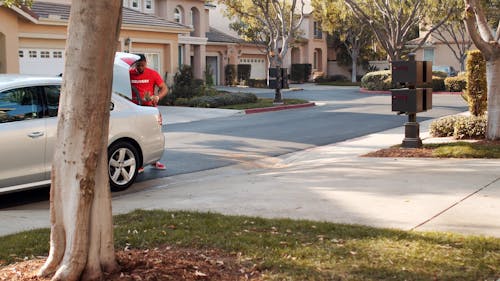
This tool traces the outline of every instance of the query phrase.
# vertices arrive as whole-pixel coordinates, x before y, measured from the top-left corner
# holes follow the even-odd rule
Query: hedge
[[[464,99],[468,102],[469,106],[469,110],[472,115],[477,116],[483,115],[487,108],[487,91],[486,68],[486,63],[484,58],[480,51],[476,50],[472,51],[469,51],[467,55],[466,68],[466,73],[467,87],[463,95]]]

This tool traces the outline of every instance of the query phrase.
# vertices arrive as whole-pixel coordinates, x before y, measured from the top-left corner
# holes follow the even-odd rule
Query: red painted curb
[[[389,91],[382,91],[372,90],[368,90],[364,88],[360,88],[360,92],[362,93],[371,94],[391,94],[391,92]],[[463,93],[461,92],[452,92],[440,91],[438,92],[433,92],[433,94],[442,94],[455,95],[459,95]]]
[[[276,106],[264,108],[260,108],[248,109],[245,110],[245,114],[261,113],[262,112],[276,111],[290,109],[301,108],[315,106],[315,104],[314,102],[310,102],[310,103],[301,104],[285,105]]]

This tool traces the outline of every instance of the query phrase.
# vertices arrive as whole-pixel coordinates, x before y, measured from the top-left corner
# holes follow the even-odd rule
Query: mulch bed
[[[149,281],[172,280],[179,281],[184,280],[188,281],[201,280],[226,281],[253,280],[262,280],[260,272],[255,269],[255,265],[249,263],[241,262],[237,254],[230,254],[224,253],[219,250],[201,250],[181,248],[162,247],[153,249],[143,250],[134,250],[120,251],[116,253],[117,260],[121,268],[120,272],[110,275],[105,275],[104,280],[115,281]],[[13,264],[0,268],[0,280],[19,281],[49,281],[51,278],[42,278],[36,277],[36,273],[45,261],[45,258],[38,258]]]

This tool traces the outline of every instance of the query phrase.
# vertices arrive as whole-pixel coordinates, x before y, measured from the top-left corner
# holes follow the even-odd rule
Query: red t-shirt
[[[153,106],[152,101],[145,101],[145,93],[149,92],[151,96],[154,94],[154,89],[155,85],[157,86],[162,85],[163,81],[160,75],[155,71],[146,67],[142,73],[139,73],[134,69],[129,70],[130,76],[131,85],[137,89],[140,93],[141,105],[146,106]],[[132,101],[138,105],[138,101],[136,95],[133,90],[132,95]]]

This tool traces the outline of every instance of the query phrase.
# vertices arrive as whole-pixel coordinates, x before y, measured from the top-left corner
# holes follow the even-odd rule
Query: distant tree
[[[26,6],[31,7],[33,3],[34,0],[4,0],[3,3],[5,6],[9,7],[14,6],[18,6],[18,7],[22,6]]]
[[[483,55],[486,61],[487,83],[488,92],[487,97],[488,103],[487,107],[488,115],[488,120],[486,138],[490,140],[495,140],[500,139],[500,22],[498,18],[500,15],[496,13],[491,14],[484,11],[483,3],[478,0],[464,0],[465,6],[465,21],[467,29],[473,42]],[[492,24],[496,25],[496,31],[494,31],[495,25],[492,29]],[[487,15],[491,16],[489,19]],[[494,18],[493,22],[491,18]]]
[[[233,26],[240,34],[245,41],[264,44],[271,67],[281,69],[283,64],[283,59],[287,53],[291,43],[294,39],[294,35],[299,29],[304,17],[304,0],[218,0],[219,3],[223,4],[227,7],[226,14],[229,18],[238,18],[239,20]],[[275,92],[274,103],[283,103],[281,88],[282,77],[281,71],[277,71],[277,86]]]
[[[448,5],[448,1],[424,0],[345,0],[357,19],[370,27],[381,46],[384,48],[390,61],[400,60],[408,42],[413,39],[411,35],[417,26],[430,21],[434,23],[430,28],[416,49],[422,46],[433,31],[440,27],[457,8],[452,6]],[[442,20],[436,21],[432,20],[439,17]]]
[[[333,35],[345,46],[345,48],[351,59],[351,81],[356,83],[357,75],[357,68],[360,56],[363,48],[369,45],[373,37],[373,34],[367,24],[357,19],[343,0],[334,0],[330,1],[318,0],[312,0],[313,14],[315,18],[320,20],[323,30]]]

